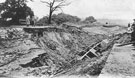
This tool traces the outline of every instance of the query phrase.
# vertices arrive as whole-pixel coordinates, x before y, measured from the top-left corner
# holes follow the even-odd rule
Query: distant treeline
[[[71,15],[63,13],[58,13],[60,14],[53,14],[52,17],[52,22],[50,23],[55,24],[60,25],[60,24],[68,22],[71,23],[79,23],[77,22],[86,23],[92,23],[98,21],[92,16],[87,17],[83,20],[80,20],[82,19],[76,16]],[[47,25],[48,23],[48,16],[44,16],[43,18],[39,19],[38,23],[37,21],[36,24],[39,25]]]

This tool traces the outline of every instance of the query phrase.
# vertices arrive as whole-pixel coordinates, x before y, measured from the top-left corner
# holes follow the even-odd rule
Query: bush
[[[89,16],[88,18],[87,16],[83,22],[86,23],[92,23],[97,21],[93,16]]]
[[[52,21],[53,21],[57,24],[61,24],[67,22],[76,23],[74,22],[79,22],[81,19],[76,16],[69,15],[67,14],[61,13],[57,15],[53,15],[52,17]]]

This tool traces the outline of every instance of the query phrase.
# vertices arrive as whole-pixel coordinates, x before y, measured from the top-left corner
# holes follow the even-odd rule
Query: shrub
[[[86,23],[92,23],[97,21],[93,16],[89,16],[88,18],[87,16],[83,22]]]

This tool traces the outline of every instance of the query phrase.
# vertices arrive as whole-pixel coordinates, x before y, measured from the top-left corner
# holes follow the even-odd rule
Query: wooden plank
[[[99,56],[96,54],[97,50],[96,51],[93,47],[92,50],[91,48],[89,52],[93,53],[97,58]]]
[[[83,55],[80,59],[81,60],[86,56],[88,56],[86,55],[90,52],[93,53],[97,58],[98,56],[96,53],[97,50],[93,49],[96,47],[101,44],[101,42],[109,43],[109,40],[108,39],[104,39],[104,40],[98,43],[92,48]]]
[[[84,54],[80,59],[81,60],[90,52],[95,50],[94,49],[98,44],[99,46],[100,42],[97,44],[91,49]],[[98,56],[93,52],[91,52],[96,56]]]

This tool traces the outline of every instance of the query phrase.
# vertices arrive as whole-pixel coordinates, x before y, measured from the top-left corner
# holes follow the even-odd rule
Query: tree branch
[[[66,6],[70,4],[71,3],[67,3],[65,0],[61,2],[56,6],[61,6],[59,7],[63,6]]]
[[[56,0],[53,0],[52,5],[53,6]]]
[[[63,14],[63,12],[62,8],[58,8],[62,11]]]
[[[40,0],[42,3],[45,3],[49,5],[51,4],[49,2]]]
[[[61,2],[53,8],[53,12],[54,11],[59,8],[59,9],[63,10],[61,9],[64,5],[65,6],[69,5],[69,3],[65,3],[65,1],[65,0],[64,1],[64,2]],[[66,4],[63,4],[64,3]]]

